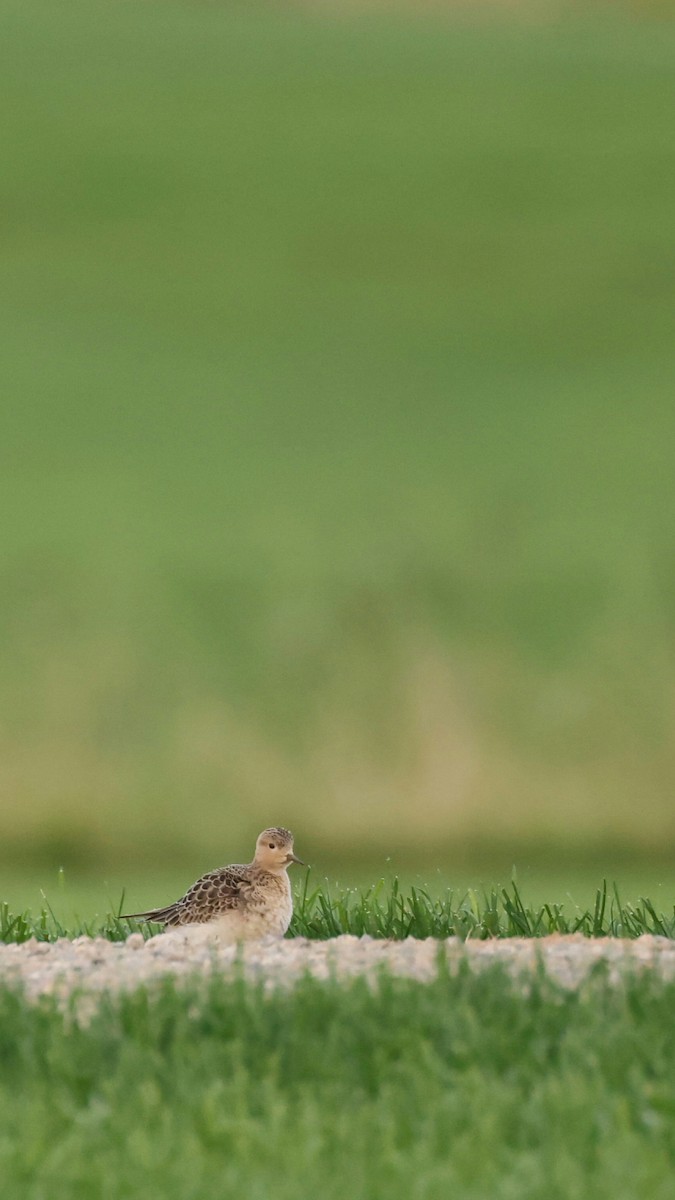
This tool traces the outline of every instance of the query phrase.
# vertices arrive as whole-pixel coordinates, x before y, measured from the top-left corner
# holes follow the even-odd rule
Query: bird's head
[[[279,874],[286,870],[293,863],[304,864],[293,852],[294,839],[292,834],[289,830],[279,827],[273,827],[265,830],[260,834],[256,842],[255,863],[264,870],[275,874]]]

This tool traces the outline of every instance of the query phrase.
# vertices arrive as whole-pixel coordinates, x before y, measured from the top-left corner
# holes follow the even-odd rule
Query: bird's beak
[[[295,863],[299,865],[305,865],[305,863],[293,853],[291,851],[287,856],[286,863]]]

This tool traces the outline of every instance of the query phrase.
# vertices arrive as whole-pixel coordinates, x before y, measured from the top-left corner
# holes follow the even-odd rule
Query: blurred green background
[[[0,0],[2,468],[0,478],[0,899],[25,900],[62,865],[73,882],[123,880],[133,901],[161,903],[203,870],[245,856],[263,824],[287,823],[316,871],[361,880],[390,869],[470,883],[518,868],[538,879],[599,879],[602,874],[667,884],[675,852],[675,160],[673,125],[675,26],[660,6],[515,4],[506,8],[320,6],[174,2]]]

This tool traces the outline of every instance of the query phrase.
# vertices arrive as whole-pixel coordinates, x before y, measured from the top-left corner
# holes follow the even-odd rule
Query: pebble
[[[127,991],[171,977],[178,982],[215,973],[226,979],[242,971],[247,979],[263,982],[266,989],[292,985],[307,974],[318,979],[346,980],[360,975],[375,980],[383,969],[398,977],[427,982],[437,977],[440,956],[455,973],[465,961],[474,972],[499,962],[514,979],[530,976],[541,964],[548,975],[564,988],[578,988],[594,964],[606,962],[610,981],[617,982],[625,971],[650,969],[666,981],[675,978],[675,941],[647,934],[635,939],[589,939],[579,935],[553,935],[545,938],[472,941],[409,938],[399,942],[346,935],[324,941],[263,939],[238,945],[222,945],[209,936],[187,937],[184,932],[172,931],[144,940],[140,933],[133,933],[123,942],[110,942],[103,938],[60,939],[53,944],[32,939],[21,945],[0,943],[0,983],[21,988],[30,1002],[52,994],[64,1005],[72,991],[89,998],[87,1012],[97,996]]]

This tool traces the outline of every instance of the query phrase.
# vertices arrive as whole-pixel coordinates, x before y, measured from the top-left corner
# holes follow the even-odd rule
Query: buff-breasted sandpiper
[[[168,928],[180,928],[184,933],[194,930],[215,935],[218,939],[230,942],[285,935],[290,923],[293,909],[292,895],[287,870],[292,863],[304,864],[293,852],[293,834],[285,828],[273,827],[265,830],[257,838],[254,860],[247,865],[234,864],[209,872],[196,881],[181,899],[163,908],[127,915],[122,918],[157,922]]]

